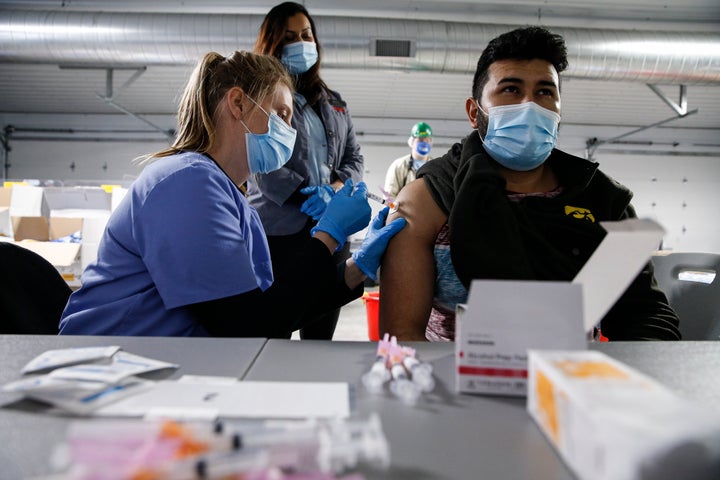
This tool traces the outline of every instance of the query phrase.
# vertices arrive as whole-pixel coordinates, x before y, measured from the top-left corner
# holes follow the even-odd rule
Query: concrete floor
[[[340,315],[333,339],[337,341],[369,341],[368,332],[366,306],[362,298],[360,298],[345,305],[341,310]],[[294,331],[292,339],[299,340],[299,333]],[[377,287],[373,288],[366,288],[365,292],[376,291]]]

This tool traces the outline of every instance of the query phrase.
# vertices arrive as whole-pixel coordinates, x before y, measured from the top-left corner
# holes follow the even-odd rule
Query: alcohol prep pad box
[[[456,388],[460,392],[521,396],[526,395],[527,367],[527,352],[529,348],[586,349],[586,338],[582,322],[583,307],[581,286],[567,282],[497,281],[475,280],[472,284],[468,306],[478,305],[482,316],[476,320],[467,316],[470,311],[459,306],[456,318]]]
[[[607,234],[572,282],[558,281],[473,280],[470,286],[467,303],[457,307],[455,344],[456,378],[456,390],[460,392],[522,396],[526,395],[527,377],[527,349],[552,349],[559,350],[586,349],[589,334],[639,273],[661,241],[664,231],[658,224],[649,220],[629,219],[616,222],[601,222]]]
[[[563,460],[580,480],[707,479],[720,479],[720,414],[679,396],[655,380],[600,352],[594,351],[548,351],[530,350],[529,355],[529,368],[527,410]]]

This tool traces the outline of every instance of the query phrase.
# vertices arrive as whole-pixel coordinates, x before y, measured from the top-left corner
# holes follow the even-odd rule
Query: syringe
[[[181,424],[171,421],[116,424],[119,438],[112,436],[104,437],[99,434],[107,424],[93,422],[92,428],[81,425],[70,430],[68,439],[57,455],[56,468],[67,471],[68,477],[75,480],[121,478],[137,478],[172,479],[223,478],[232,473],[278,468],[304,472],[338,473],[354,468],[360,463],[383,469],[388,468],[390,460],[389,448],[377,413],[367,418],[311,420],[302,423],[292,422],[250,426],[236,430],[223,425]],[[222,437],[238,441],[219,442]],[[92,448],[93,442],[102,448]]]
[[[434,389],[435,383],[432,374],[433,368],[430,363],[422,362],[415,357],[415,350],[409,347],[402,347],[405,354],[403,360],[403,364],[410,374],[412,381],[418,385],[419,385],[423,392],[428,392]]]
[[[367,192],[367,197],[371,199],[384,205],[388,205],[392,210],[396,210],[396,203],[392,200],[384,198],[378,195],[371,192]]]
[[[391,377],[387,362],[390,343],[389,338],[389,334],[385,333],[383,339],[378,342],[377,352],[375,360],[370,370],[363,375],[361,379],[366,388],[372,393],[381,393],[383,390],[383,386]]]
[[[417,403],[422,392],[420,385],[413,383],[410,379],[403,363],[405,353],[400,345],[397,344],[396,338],[394,335],[391,339],[391,343],[389,351],[389,356],[390,370],[392,378],[390,385],[390,389],[404,404],[413,405]]]

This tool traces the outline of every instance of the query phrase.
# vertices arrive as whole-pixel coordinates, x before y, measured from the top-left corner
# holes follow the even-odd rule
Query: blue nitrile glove
[[[342,188],[337,191],[331,200],[316,226],[311,231],[311,235],[318,231],[324,231],[333,237],[339,244],[336,250],[341,249],[348,236],[361,230],[367,226],[370,220],[371,210],[367,200],[367,185],[363,182],[359,182],[354,190],[352,180],[348,179]]]
[[[316,186],[305,187],[300,190],[301,193],[307,195],[312,195],[301,205],[301,211],[316,220],[318,220],[326,210],[328,204],[334,195],[335,193],[332,187],[327,184]]]
[[[403,229],[407,222],[404,218],[399,218],[386,225],[385,224],[389,210],[387,206],[379,212],[370,225],[370,229],[366,235],[361,245],[357,250],[353,252],[352,257],[359,268],[366,275],[374,281],[377,281],[377,271],[379,267],[381,259],[391,238],[401,230]]]

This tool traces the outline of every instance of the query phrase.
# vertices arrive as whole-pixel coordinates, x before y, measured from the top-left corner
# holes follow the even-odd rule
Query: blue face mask
[[[488,108],[488,126],[486,135],[484,139],[480,136],[486,150],[491,157],[501,165],[509,169],[519,171],[528,171],[538,167],[548,158],[557,140],[560,115],[554,112],[544,108],[533,102],[494,107]]]
[[[432,146],[431,143],[423,141],[418,141],[415,145],[415,149],[418,154],[424,156],[429,154]]]
[[[302,41],[284,45],[281,57],[281,62],[287,69],[290,74],[301,74],[306,72],[317,62],[318,56],[317,47],[314,42],[309,42]]]
[[[240,121],[248,131],[246,135],[246,146],[248,161],[248,166],[251,174],[266,173],[279,169],[289,160],[292,154],[296,137],[296,130],[288,125],[274,113],[269,114],[256,102],[248,96],[250,100],[258,106],[268,117],[268,132],[261,134],[256,134],[251,132],[244,122]]]

